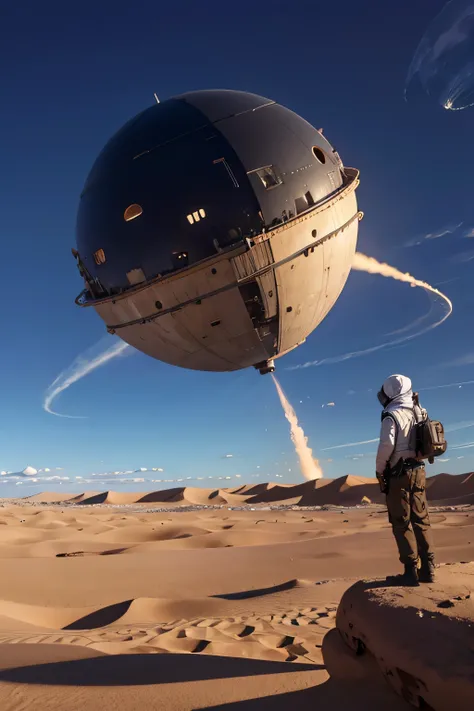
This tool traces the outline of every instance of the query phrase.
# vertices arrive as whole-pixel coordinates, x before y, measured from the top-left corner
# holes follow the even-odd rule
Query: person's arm
[[[377,477],[382,476],[393,453],[396,441],[396,423],[392,417],[388,416],[382,422],[380,434],[380,440],[376,457],[376,471]]]

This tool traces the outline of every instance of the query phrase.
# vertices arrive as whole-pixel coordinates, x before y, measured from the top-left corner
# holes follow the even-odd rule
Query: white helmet
[[[388,404],[391,401],[395,398],[408,393],[412,390],[412,383],[409,377],[398,374],[392,375],[385,380],[381,389],[377,394],[378,400],[384,409]]]

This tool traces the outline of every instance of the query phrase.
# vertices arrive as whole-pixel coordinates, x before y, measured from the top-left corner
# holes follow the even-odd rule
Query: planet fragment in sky
[[[408,73],[405,88],[405,98],[417,79],[424,92],[434,99],[446,110],[461,110],[474,106],[474,0],[450,0],[432,21],[422,38],[411,63]]]

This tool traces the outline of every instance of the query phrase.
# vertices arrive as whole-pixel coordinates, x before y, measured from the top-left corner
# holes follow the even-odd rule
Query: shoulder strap
[[[395,436],[394,449],[395,449],[397,442],[399,429],[399,425],[397,419],[394,415],[393,413],[384,411],[382,413],[382,422],[389,417],[392,419],[395,425],[395,431],[396,429]]]

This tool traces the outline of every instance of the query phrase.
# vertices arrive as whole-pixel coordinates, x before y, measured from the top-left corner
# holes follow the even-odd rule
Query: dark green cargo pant
[[[426,475],[424,466],[413,469],[405,469],[401,475],[390,477],[389,490],[386,499],[389,518],[398,547],[400,560],[404,565],[416,562],[419,556],[423,561],[433,554],[433,542],[425,489],[426,481]]]

